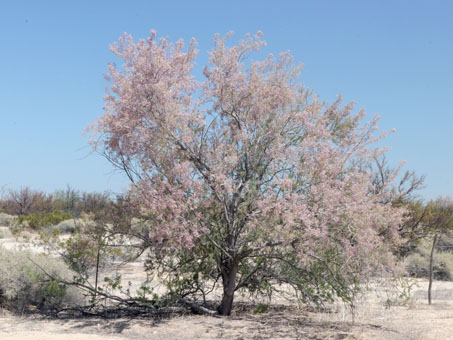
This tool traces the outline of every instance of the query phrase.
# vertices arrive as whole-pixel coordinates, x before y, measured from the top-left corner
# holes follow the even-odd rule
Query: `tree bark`
[[[429,273],[429,278],[428,297],[428,302],[430,306],[431,304],[431,292],[433,276],[433,258],[435,246],[437,242],[438,236],[438,234],[435,234],[433,242],[430,256]]]
[[[236,286],[236,278],[238,270],[239,265],[238,260],[234,260],[228,259],[222,265],[221,271],[223,284],[223,293],[222,300],[220,304],[217,308],[218,315],[229,316],[232,310],[235,290]]]

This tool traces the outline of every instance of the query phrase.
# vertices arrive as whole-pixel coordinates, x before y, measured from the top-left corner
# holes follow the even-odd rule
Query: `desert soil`
[[[416,340],[453,339],[453,282],[433,282],[433,305],[428,305],[426,296],[427,280],[419,280],[408,305],[403,307],[384,308],[385,295],[371,292],[362,298],[358,305],[353,319],[349,309],[340,304],[332,306],[332,313],[317,313],[299,309],[287,302],[284,306],[280,300],[265,313],[259,314],[238,307],[231,317],[226,318],[190,315],[168,317],[159,319],[142,317],[110,319],[94,318],[51,318],[36,314],[19,316],[0,310],[0,340],[86,340],[125,339],[149,340],[160,339],[305,339],[316,340],[327,339],[335,340],[346,339]],[[139,282],[143,277],[142,264],[134,263],[124,268],[124,279]],[[13,247],[16,240],[5,238],[0,240],[0,246]]]

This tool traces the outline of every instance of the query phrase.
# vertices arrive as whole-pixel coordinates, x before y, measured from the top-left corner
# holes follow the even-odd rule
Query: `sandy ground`
[[[23,317],[8,315],[0,316],[0,339],[31,340],[74,340],[131,339],[143,340],[164,339],[306,339],[314,340],[329,339],[380,339],[384,340],[423,339],[453,339],[453,308],[449,291],[448,300],[442,299],[446,286],[453,287],[453,283],[435,283],[443,288],[435,291],[442,298],[435,299],[433,305],[429,306],[424,302],[417,302],[410,310],[406,307],[394,307],[386,310],[377,300],[364,301],[354,323],[351,323],[349,314],[338,312],[334,314],[301,312],[290,308],[283,310],[276,309],[264,314],[255,314],[251,312],[236,313],[228,318],[219,318],[189,315],[156,320],[151,318],[125,318],[110,320],[95,318],[51,319],[40,316],[27,316]]]
[[[426,299],[427,281],[419,281],[413,292],[413,297],[408,306],[385,309],[383,295],[372,292],[363,297],[358,305],[353,322],[350,310],[341,304],[333,306],[333,313],[318,313],[302,311],[291,305],[273,305],[267,313],[255,314],[251,311],[242,311],[238,307],[231,317],[226,318],[190,315],[169,317],[160,319],[146,318],[126,318],[112,319],[90,318],[68,318],[62,319],[50,318],[39,315],[31,315],[19,316],[0,310],[0,340],[89,340],[122,339],[152,340],[157,339],[305,339],[315,340],[328,339],[334,340],[347,339],[356,339],[367,340],[372,339],[393,340],[414,339],[418,340],[453,339],[453,282],[435,282],[433,286],[433,304],[429,306]],[[141,263],[132,263],[123,269],[124,279],[139,283],[144,277]],[[12,239],[0,239],[0,246],[13,247],[16,241]]]
[[[408,306],[385,308],[382,299],[376,298],[375,294],[371,293],[361,302],[358,308],[352,332],[355,338],[365,340],[369,339],[398,340],[408,339],[425,340],[441,340],[453,339],[453,282],[433,282],[433,300],[432,305],[428,305],[427,298],[427,292],[428,282],[425,280],[419,280],[418,285],[413,292],[413,298]],[[332,316],[326,316],[331,320],[336,317],[338,321],[350,319],[350,314],[340,312]],[[321,313],[317,315],[317,320],[322,320],[327,317]]]

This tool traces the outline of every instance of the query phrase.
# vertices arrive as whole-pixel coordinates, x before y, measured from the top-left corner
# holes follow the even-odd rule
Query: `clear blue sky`
[[[81,135],[84,128],[102,114],[103,96],[107,83],[103,77],[107,70],[107,63],[114,59],[108,48],[125,31],[137,38],[147,37],[150,29],[156,29],[159,35],[169,36],[172,40],[195,37],[199,43],[200,55],[198,63],[203,64],[215,33],[236,32],[235,39],[262,29],[267,43],[266,54],[290,50],[297,61],[305,63],[302,81],[325,99],[331,102],[340,92],[347,102],[353,100],[371,116],[378,114],[382,117],[380,127],[384,129],[397,129],[397,133],[386,139],[385,144],[391,147],[389,158],[394,165],[400,160],[407,160],[406,168],[427,176],[427,188],[421,193],[427,199],[442,195],[453,195],[453,1],[362,1],[284,1],[193,1],[1,1],[0,9],[0,186],[14,189],[24,185],[50,192],[68,185],[84,191],[112,190],[119,193],[129,182],[119,173],[112,173],[112,167],[100,156],[90,155],[86,136]]]

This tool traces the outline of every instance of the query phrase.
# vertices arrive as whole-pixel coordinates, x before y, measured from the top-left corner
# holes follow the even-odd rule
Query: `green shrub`
[[[43,254],[38,254],[27,251],[8,250],[0,247],[0,306],[20,313],[33,307],[43,310],[55,310],[61,307],[75,305],[82,303],[83,299],[79,292],[73,287],[67,287],[60,282],[61,279],[68,280],[72,280],[74,274],[68,268],[62,261],[50,257]],[[50,274],[55,279],[51,279],[46,273]]]
[[[18,219],[20,224],[25,224],[32,229],[36,229],[48,226],[56,225],[65,220],[71,219],[72,217],[70,213],[60,211],[56,210],[51,212],[37,212],[26,215],[19,216]]]
[[[255,308],[254,313],[256,314],[260,314],[267,313],[269,309],[269,304],[265,304],[261,303]]]

